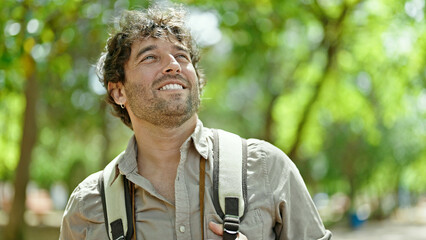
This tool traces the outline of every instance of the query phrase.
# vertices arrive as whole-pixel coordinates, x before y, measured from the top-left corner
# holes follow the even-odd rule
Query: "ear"
[[[108,82],[108,91],[110,95],[114,100],[116,104],[121,105],[121,104],[125,105],[127,101],[126,93],[125,92],[124,85],[120,82],[115,83],[111,82]]]

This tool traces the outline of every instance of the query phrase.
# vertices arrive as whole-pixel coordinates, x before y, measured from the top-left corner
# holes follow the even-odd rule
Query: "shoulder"
[[[268,172],[275,169],[280,171],[284,170],[289,171],[298,170],[294,164],[291,160],[282,150],[270,143],[266,141],[253,138],[249,138],[247,141],[247,149],[249,168],[251,163],[251,169],[266,168],[267,173]],[[215,138],[213,132],[217,130],[215,129],[204,128],[206,131],[205,136],[213,143]],[[227,132],[228,131],[217,129],[221,131]]]
[[[64,217],[73,217],[77,216],[83,219],[96,222],[103,220],[103,212],[102,208],[100,192],[98,186],[99,177],[102,172],[100,171],[90,175],[85,179],[75,188],[70,197],[67,205],[65,210]]]
[[[81,182],[75,189],[71,195],[65,210],[60,229],[60,239],[95,239],[94,236],[98,239],[106,239],[105,233],[104,220],[101,197],[98,188],[98,180],[101,172],[98,172],[91,175]]]
[[[303,186],[304,182],[299,170],[294,163],[282,150],[268,142],[255,139],[248,139],[248,171],[257,172],[256,176],[265,178],[267,187],[271,192],[280,193],[287,191],[292,185]]]
[[[263,171],[264,174],[274,173],[277,172],[277,175],[282,175],[282,173],[287,173],[290,171],[294,171],[298,172],[297,168],[291,160],[282,150],[270,143],[266,141],[253,138],[249,138],[247,141],[247,152],[248,170],[253,170],[257,172]],[[205,136],[212,142],[214,142],[215,135],[213,132],[217,130],[215,129],[204,128],[206,133]],[[220,131],[228,132],[224,130],[220,130]]]
[[[283,169],[289,170],[295,168],[294,164],[291,160],[282,150],[270,143],[263,140],[255,139],[247,139],[248,151],[248,157],[256,160],[263,161],[266,166]]]
[[[99,178],[101,173],[103,172],[99,171],[90,175],[79,184],[74,190],[71,196],[83,200],[99,194],[98,185]]]

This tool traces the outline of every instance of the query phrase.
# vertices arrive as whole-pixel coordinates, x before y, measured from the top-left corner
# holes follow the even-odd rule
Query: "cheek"
[[[197,81],[198,79],[198,77],[197,77],[195,69],[192,64],[188,64],[184,69],[185,69],[185,72],[188,77],[189,78],[194,81]]]
[[[130,83],[128,82],[126,85],[126,90],[127,98],[130,99],[134,99],[142,97],[146,95],[147,95],[147,88],[143,83],[142,81],[138,82],[134,82]]]
[[[155,69],[151,67],[136,67],[134,68],[128,68],[127,70],[125,69],[126,80],[129,80],[130,82],[137,83],[149,81],[150,79],[154,78],[154,77],[156,73]]]

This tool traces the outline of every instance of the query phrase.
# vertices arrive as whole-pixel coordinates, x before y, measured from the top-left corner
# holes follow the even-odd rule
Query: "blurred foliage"
[[[325,192],[330,194],[342,192],[352,197],[365,193],[380,199],[402,186],[417,194],[426,192],[426,89],[426,32],[424,0],[306,0],[298,1],[265,0],[255,1],[211,0],[191,1],[184,1],[190,11],[190,24],[203,51],[201,66],[205,71],[208,83],[204,93],[200,116],[206,126],[226,129],[246,137],[254,137],[268,140],[288,153],[299,168],[312,193]],[[56,181],[66,182],[71,190],[85,176],[100,169],[126,146],[131,131],[110,114],[110,109],[101,101],[104,94],[95,74],[94,65],[104,47],[113,19],[121,10],[147,7],[148,1],[128,1],[4,0],[0,5],[0,43],[0,92],[0,180],[11,180],[19,158],[23,113],[25,106],[24,89],[27,81],[26,72],[35,71],[38,85],[37,118],[38,141],[32,155],[31,178],[41,186],[48,187]],[[35,60],[35,70],[26,59],[28,55]]]

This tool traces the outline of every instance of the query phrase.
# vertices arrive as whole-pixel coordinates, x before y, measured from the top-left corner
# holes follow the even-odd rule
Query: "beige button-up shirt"
[[[206,169],[204,227],[205,239],[222,239],[208,229],[207,224],[211,221],[222,223],[221,219],[216,212],[213,203],[212,179],[213,161],[213,134],[211,129],[205,128],[199,120],[195,130],[181,148],[181,156],[175,181],[175,204],[171,203],[158,193],[150,182],[138,173],[136,160],[137,152],[137,145],[134,136],[130,140],[128,146],[118,163],[119,170],[127,179],[135,184],[136,190],[135,196],[136,210],[136,235],[138,240],[147,239],[160,239],[164,240],[179,239],[201,239],[201,230],[199,196],[199,165],[201,156],[207,159]],[[249,240],[274,239],[292,239],[296,240],[313,239],[331,239],[331,233],[324,228],[323,224],[298,170],[289,158],[280,150],[267,142],[248,138],[247,185],[248,208],[244,218],[240,225],[240,231],[247,236]],[[78,185],[71,195],[65,210],[61,226],[60,239],[108,239],[105,225],[100,193],[98,187],[98,180],[100,171],[91,175]]]

